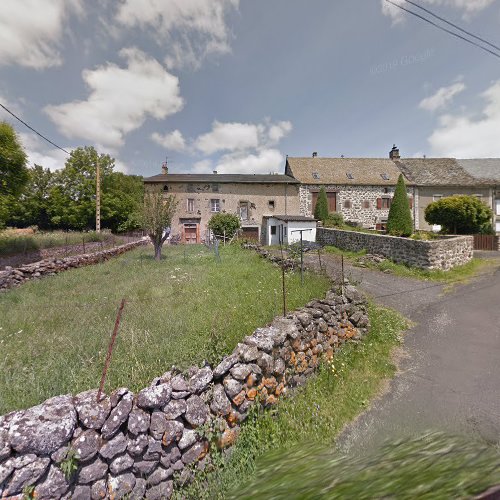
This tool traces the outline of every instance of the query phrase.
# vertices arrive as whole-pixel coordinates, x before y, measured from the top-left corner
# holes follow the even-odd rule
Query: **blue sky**
[[[65,149],[90,144],[114,156],[121,171],[148,176],[158,173],[166,155],[172,172],[265,173],[283,171],[285,155],[308,156],[315,150],[320,156],[385,157],[395,142],[404,156],[499,157],[500,153],[500,60],[428,25],[379,0],[124,0],[112,2],[101,0],[2,0],[0,15],[0,101]],[[418,0],[421,4],[500,46],[500,0]],[[16,126],[31,161],[55,169],[64,165],[65,154],[45,143],[0,109],[0,117]]]

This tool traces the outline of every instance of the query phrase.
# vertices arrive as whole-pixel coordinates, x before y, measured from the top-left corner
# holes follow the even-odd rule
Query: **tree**
[[[238,216],[234,214],[226,213],[217,213],[212,216],[208,223],[208,227],[215,235],[220,237],[224,235],[227,238],[232,238],[237,230],[240,228],[240,220]]]
[[[143,229],[146,231],[154,246],[155,256],[155,260],[159,261],[161,257],[162,246],[170,234],[171,230],[171,222],[176,210],[178,203],[174,195],[165,196],[161,190],[150,190],[145,193],[142,213],[141,216]]]
[[[388,234],[395,236],[402,236],[407,237],[412,235],[413,231],[413,224],[410,206],[405,183],[402,173],[400,174],[398,180],[388,216],[387,229]]]
[[[314,216],[316,220],[319,220],[323,222],[327,219],[329,214],[328,207],[328,202],[325,188],[321,187],[314,212]]]
[[[22,191],[28,180],[27,157],[19,140],[12,126],[5,122],[0,122],[0,228],[4,225],[9,216],[10,208]]]
[[[425,210],[425,219],[429,224],[441,225],[443,231],[447,233],[462,234],[491,233],[492,229],[491,223],[492,219],[492,212],[489,207],[476,197],[465,195],[456,195],[443,198],[428,205]]]

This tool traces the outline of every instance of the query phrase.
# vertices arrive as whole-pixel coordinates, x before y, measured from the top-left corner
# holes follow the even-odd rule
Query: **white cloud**
[[[283,171],[285,160],[283,155],[279,150],[270,148],[270,149],[265,148],[253,153],[246,154],[242,153],[231,154],[223,156],[217,163],[214,169],[221,174],[245,173],[250,174],[266,174]]]
[[[53,171],[63,168],[68,157],[66,153],[61,150],[54,148],[33,133],[27,133],[21,132],[19,136],[28,157],[29,166],[40,165]],[[65,147],[66,151],[71,151],[72,147]]]
[[[151,135],[151,139],[158,144],[168,150],[177,151],[184,151],[186,148],[186,142],[182,134],[178,129],[170,133],[162,134],[155,132]]]
[[[463,18],[467,19],[471,16],[485,9],[494,3],[495,0],[425,0],[416,3],[423,3],[430,7],[434,5],[437,6],[444,6],[456,9],[462,12]],[[383,14],[391,18],[394,25],[402,22],[407,14],[401,9],[391,4],[385,0],[381,0],[382,10]],[[420,9],[416,8],[402,0],[391,0],[395,3],[420,13]]]
[[[259,125],[243,123],[223,123],[215,121],[212,127],[212,131],[198,137],[195,142],[195,147],[200,151],[206,154],[212,154],[218,151],[229,151],[242,150],[259,147]]]
[[[71,102],[59,105],[46,106],[45,111],[66,137],[83,139],[107,148],[115,148],[122,145],[126,134],[142,126],[148,115],[160,120],[181,110],[184,103],[180,96],[179,79],[171,74],[157,61],[135,48],[121,49],[120,54],[127,62],[127,68],[123,68],[111,63],[83,72],[83,78],[91,92],[87,100]]]
[[[239,7],[239,0],[124,0],[121,4],[117,13],[117,22],[128,28],[138,27],[151,32],[160,45],[167,47],[167,53],[165,61],[169,68],[188,66],[197,67],[206,56],[213,54],[222,54],[230,52],[229,39],[230,35],[225,18],[227,13]]]
[[[428,139],[433,152],[437,156],[448,156],[465,158],[476,157],[500,157],[500,142],[498,138],[500,127],[500,80],[491,85],[481,96],[487,102],[479,117],[469,117],[462,114],[456,115],[446,114],[441,116],[439,120],[439,126]]]
[[[457,83],[438,89],[433,95],[423,99],[419,104],[420,108],[430,111],[434,111],[445,108],[449,104],[450,104],[454,97],[465,90],[466,87],[464,83],[458,81]]]
[[[198,137],[194,142],[195,148],[205,154],[212,154],[219,151],[245,151],[253,149],[260,149],[276,145],[282,139],[292,130],[292,124],[288,121],[281,121],[273,124],[266,120],[265,122],[260,124],[244,123],[223,123],[216,121],[213,123],[211,131]]]
[[[81,0],[2,0],[0,11],[0,65],[9,65],[13,64],[40,69],[60,65],[63,61],[59,50],[61,46],[61,41],[69,15],[73,12],[82,13]]]
[[[192,170],[191,168],[191,173],[196,173],[200,174],[207,173],[212,173],[213,168],[213,164],[211,160],[209,159],[205,159],[194,163]]]

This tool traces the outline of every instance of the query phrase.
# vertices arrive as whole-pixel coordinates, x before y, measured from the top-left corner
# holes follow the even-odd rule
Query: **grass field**
[[[38,403],[53,395],[72,393],[98,387],[105,356],[120,300],[127,299],[106,385],[107,391],[123,385],[136,391],[173,366],[185,367],[206,360],[216,361],[256,328],[264,325],[282,311],[281,271],[250,251],[234,246],[221,248],[221,263],[216,261],[213,253],[201,246],[173,246],[164,248],[164,258],[159,264],[152,259],[152,249],[142,248],[101,264],[69,271],[56,276],[26,283],[21,287],[0,295],[0,415],[14,409],[25,408]],[[302,306],[311,299],[323,296],[330,285],[326,278],[306,273],[304,288],[300,286],[300,274],[291,274],[287,276],[289,310]]]
[[[88,243],[98,241],[103,241],[110,235],[105,233],[89,232],[65,232],[61,231],[29,233],[12,230],[0,231],[0,256],[7,256],[19,253],[27,253],[42,249],[78,244],[82,244],[82,242]]]
[[[286,471],[288,454],[297,448],[323,450],[325,446],[333,447],[335,438],[345,425],[368,406],[371,400],[382,388],[383,382],[394,375],[393,351],[401,342],[401,332],[409,326],[405,319],[395,312],[371,304],[369,310],[372,326],[370,333],[361,344],[346,344],[334,359],[333,366],[325,363],[316,377],[311,378],[305,386],[270,410],[259,413],[255,411],[243,426],[241,433],[228,459],[213,453],[215,468],[199,475],[197,480],[178,494],[178,498],[202,499],[227,498],[231,491],[235,499],[245,492],[247,498],[286,498],[293,495],[295,488],[308,479],[295,472],[295,477],[283,476],[279,469],[282,464]],[[270,475],[265,467],[259,466],[259,461],[274,451],[276,460],[271,462],[276,470]],[[303,495],[294,498],[316,498],[315,494]],[[302,464],[304,470],[309,471],[306,458]],[[270,490],[265,488],[265,484],[276,485]],[[286,495],[274,496],[282,491],[286,489]],[[267,495],[258,495],[259,487]]]

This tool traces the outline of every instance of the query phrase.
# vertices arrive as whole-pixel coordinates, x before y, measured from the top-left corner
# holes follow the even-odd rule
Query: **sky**
[[[283,173],[286,156],[311,156],[386,157],[393,144],[397,144],[403,156],[500,157],[500,60],[403,12],[383,0],[105,0],[2,0],[0,15],[0,102],[58,145],[67,150],[90,144],[115,158],[118,171],[147,176],[158,174],[167,156],[171,173]],[[500,46],[500,0],[417,0],[421,5]],[[63,167],[67,155],[38,137],[0,108],[0,118],[16,128],[31,162],[54,170]],[[409,7],[405,0],[394,0]]]

